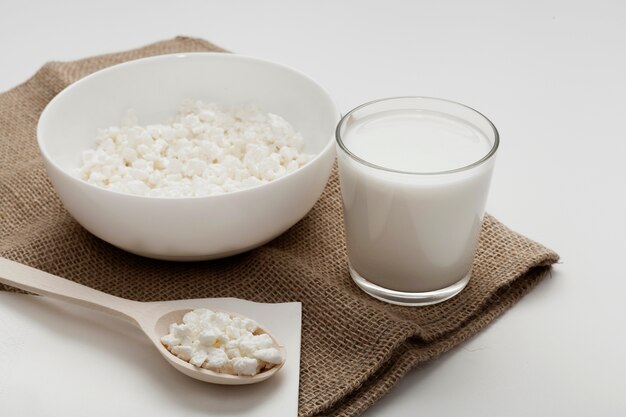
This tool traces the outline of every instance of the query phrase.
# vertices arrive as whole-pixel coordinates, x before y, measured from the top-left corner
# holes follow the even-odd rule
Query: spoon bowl
[[[280,344],[274,336],[265,329],[256,330],[255,334],[268,334],[272,339],[277,348],[281,354],[281,363],[252,376],[241,376],[221,373],[202,368],[197,367],[171,353],[160,341],[161,337],[169,333],[169,325],[173,323],[182,323],[183,316],[194,309],[190,308],[172,310],[168,302],[160,303],[165,313],[156,320],[156,322],[152,328],[141,328],[168,362],[177,370],[190,377],[207,382],[226,385],[237,385],[257,383],[268,379],[281,369],[285,362],[286,356],[285,348]],[[244,316],[218,309],[212,309],[214,311],[227,313],[232,317],[246,318]]]
[[[111,295],[5,258],[0,258],[0,282],[23,290],[107,313],[138,326],[152,342],[167,362],[180,372],[195,379],[215,384],[228,385],[240,385],[258,383],[275,375],[285,363],[286,353],[284,346],[265,328],[259,327],[254,334],[268,334],[281,354],[281,363],[252,376],[231,375],[197,367],[171,353],[161,342],[161,337],[168,334],[170,323],[182,323],[184,315],[195,308],[206,308],[206,303],[202,300],[184,300],[153,302],[138,302]],[[211,309],[227,313],[232,317],[247,318],[241,315],[218,309]]]

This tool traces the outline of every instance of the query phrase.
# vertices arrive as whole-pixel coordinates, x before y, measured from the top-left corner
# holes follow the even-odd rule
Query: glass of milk
[[[497,129],[484,115],[464,105],[441,99],[421,97],[398,97],[366,103],[347,113],[339,123],[336,133],[340,181],[343,204],[350,274],[355,283],[369,295],[386,302],[403,305],[427,305],[447,300],[462,291],[469,281],[499,140]]]

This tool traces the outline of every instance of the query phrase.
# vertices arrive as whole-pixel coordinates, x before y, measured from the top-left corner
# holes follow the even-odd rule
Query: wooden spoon
[[[181,301],[147,302],[138,302],[114,296],[22,264],[0,257],[0,282],[23,290],[57,299],[106,313],[122,319],[139,327],[152,342],[165,359],[176,369],[186,375],[199,380],[216,384],[231,385],[251,384],[263,381],[274,375],[285,363],[285,349],[267,330],[260,328],[261,332],[269,335],[281,353],[282,363],[252,376],[240,376],[221,373],[197,367],[179,358],[167,350],[159,339],[169,332],[169,324],[182,322],[183,315],[195,308],[206,308],[206,301],[199,306],[199,300],[184,300],[188,308],[181,308]],[[232,316],[244,317],[240,315],[228,313]]]

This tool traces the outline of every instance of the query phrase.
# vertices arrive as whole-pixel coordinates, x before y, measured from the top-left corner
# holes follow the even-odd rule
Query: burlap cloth
[[[52,62],[45,65],[27,82],[0,95],[0,255],[67,278],[112,294],[136,300],[156,300],[209,297],[237,297],[263,302],[302,301],[303,317],[299,415],[356,416],[387,392],[408,370],[435,358],[472,336],[501,314],[535,286],[558,257],[556,253],[508,229],[490,216],[486,216],[470,284],[459,296],[438,305],[419,308],[399,307],[378,302],[358,290],[348,275],[337,176],[334,172],[321,199],[306,217],[282,236],[256,250],[223,260],[193,263],[174,263],[151,260],[126,253],[89,234],[65,211],[48,180],[36,143],[36,126],[41,111],[54,96],[71,83],[92,72],[117,63],[146,56],[187,51],[217,51],[221,49],[203,40],[181,37],[129,51],[68,62]]]

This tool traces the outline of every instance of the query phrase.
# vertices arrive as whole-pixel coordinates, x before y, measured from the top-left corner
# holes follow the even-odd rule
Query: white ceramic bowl
[[[148,257],[172,260],[198,260],[219,258],[239,253],[261,245],[281,234],[306,215],[320,196],[328,179],[334,159],[334,129],[341,116],[326,91],[308,77],[292,69],[267,61],[226,53],[189,53],[153,57],[129,62],[108,68],[86,77],[71,85],[55,97],[42,112],[37,129],[39,147],[44,158],[48,174],[65,207],[79,223],[96,236],[124,250]],[[132,108],[136,110],[142,124],[156,123],[170,118],[185,97],[232,106],[253,103],[288,120],[305,138],[304,152],[315,154],[315,158],[299,170],[266,184],[246,190],[212,196],[187,198],[159,198],[128,195],[100,188],[75,177],[72,170],[80,166],[82,151],[95,147],[96,129],[119,124],[126,110]]]

